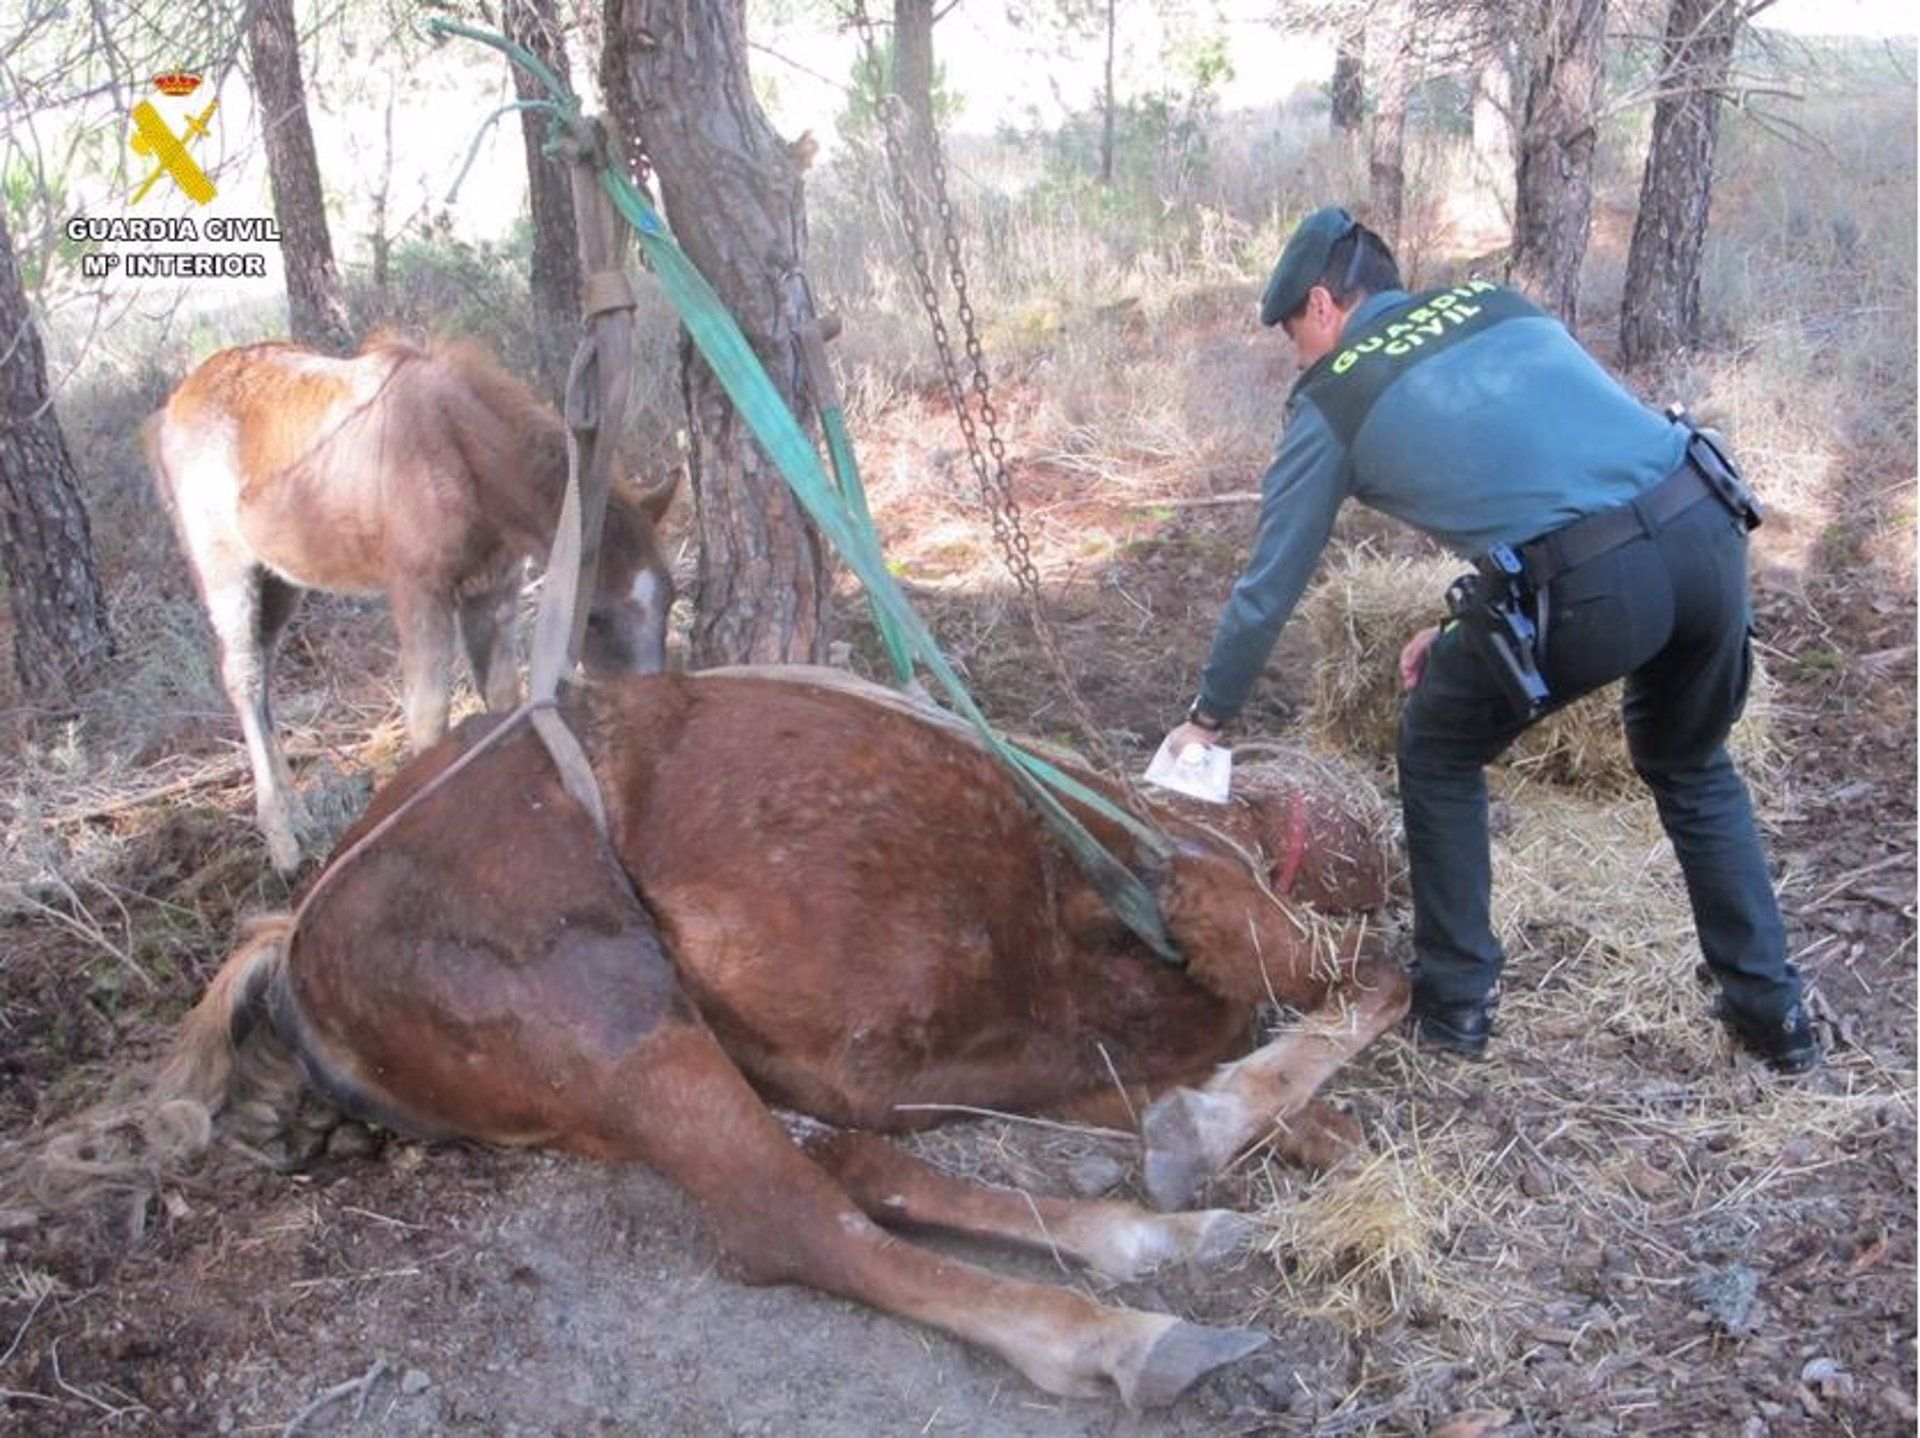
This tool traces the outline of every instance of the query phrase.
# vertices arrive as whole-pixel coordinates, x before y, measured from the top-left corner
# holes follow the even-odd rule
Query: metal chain
[[[1129,807],[1144,816],[1148,808],[1087,704],[1041,606],[1040,581],[1011,481],[975,313],[972,309],[939,137],[929,130],[920,137],[940,225],[940,237],[969,365],[973,404],[960,377],[931,262],[921,212],[911,188],[901,133],[904,106],[897,94],[889,92],[881,96],[882,136],[893,190],[920,299],[930,325],[947,393],[963,438],[970,468],[1005,566],[1013,578],[1031,628],[1072,715],[1103,768],[1118,781]],[[853,17],[877,82],[880,78],[880,53],[864,0],[854,0]],[[983,424],[987,433],[984,448],[979,433]]]

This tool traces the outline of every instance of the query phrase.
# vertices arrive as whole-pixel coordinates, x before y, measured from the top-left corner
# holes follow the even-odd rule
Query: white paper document
[[[1224,746],[1189,743],[1178,756],[1173,753],[1170,739],[1163,742],[1143,776],[1147,782],[1208,802],[1225,803],[1229,798],[1232,764],[1231,751]]]

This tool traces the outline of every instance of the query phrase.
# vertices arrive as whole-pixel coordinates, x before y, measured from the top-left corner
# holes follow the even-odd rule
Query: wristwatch
[[[1202,699],[1196,697],[1187,710],[1187,722],[1196,726],[1216,733],[1223,729],[1225,721],[1216,718],[1204,709]]]

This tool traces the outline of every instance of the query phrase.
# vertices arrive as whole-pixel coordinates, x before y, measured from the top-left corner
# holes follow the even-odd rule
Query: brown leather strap
[[[817,410],[823,411],[840,406],[841,400],[836,379],[827,358],[824,335],[820,322],[811,316],[796,327],[796,338],[803,376]]]
[[[587,755],[578,738],[555,707],[543,707],[532,711],[532,722],[554,762],[566,789],[588,814],[603,838],[608,836],[607,817],[597,779]]]
[[[549,701],[577,664],[595,580],[605,511],[611,488],[611,466],[626,407],[632,360],[633,295],[622,268],[627,232],[598,179],[605,136],[596,120],[588,120],[572,149],[572,179],[587,328],[570,368],[565,399],[569,460],[568,486],[550,552],[530,656],[530,698]],[[550,707],[535,715],[535,726],[568,789],[606,834],[606,817],[597,782],[581,744]]]
[[[635,308],[636,301],[631,285],[624,271],[616,269],[591,273],[586,276],[582,291],[582,313],[590,318],[609,311]]]

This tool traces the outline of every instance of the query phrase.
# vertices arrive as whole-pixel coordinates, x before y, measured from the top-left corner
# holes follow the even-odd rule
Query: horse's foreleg
[[[972,1182],[949,1175],[874,1134],[827,1130],[807,1142],[805,1150],[839,1182],[865,1213],[884,1225],[909,1224],[1013,1243],[1072,1259],[1118,1281],[1130,1281],[1173,1261],[1190,1261],[1207,1267],[1242,1252],[1257,1230],[1251,1220],[1227,1209],[1156,1215],[1127,1202],[1069,1200]]]
[[[1364,1139],[1356,1121],[1321,1100],[1315,1098],[1275,1125],[1271,1138],[1274,1150],[1287,1160],[1314,1171],[1324,1171],[1363,1146]],[[1203,1085],[1213,1074],[1217,1065],[1210,1063],[1181,1083],[1133,1084],[1124,1091],[1111,1088],[1084,1095],[1050,1112],[1050,1117],[1107,1128],[1136,1128],[1141,1113],[1149,1109],[1155,1099],[1180,1089]]]
[[[519,702],[520,680],[515,632],[516,609],[520,591],[520,566],[516,563],[506,580],[495,587],[460,599],[458,615],[459,627],[475,684],[490,712],[506,712]]]
[[[442,594],[404,585],[393,588],[391,596],[402,661],[405,721],[410,745],[416,754],[430,746],[445,733],[447,726],[455,622],[451,601]]]
[[[1049,1392],[1080,1396],[1098,1395],[1111,1383],[1131,1406],[1155,1406],[1169,1402],[1204,1373],[1256,1350],[1265,1337],[1252,1331],[1215,1329],[1156,1314],[1102,1305],[1070,1290],[1010,1279],[936,1255],[890,1235],[867,1218],[850,1196],[793,1144],[707,1030],[671,1023],[646,1036],[599,1090],[606,1098],[597,1139],[581,1143],[604,1156],[641,1159],[689,1190],[711,1222],[720,1243],[755,1282],[797,1281],[931,1326],[996,1353]]]
[[[1398,967],[1385,960],[1362,961],[1351,977],[1297,1025],[1242,1060],[1220,1070],[1202,1089],[1178,1088],[1155,1101],[1142,1120],[1146,1186],[1154,1204],[1164,1210],[1187,1207],[1202,1184],[1258,1138],[1277,1130],[1283,1148],[1309,1158],[1331,1158],[1347,1140],[1336,1115],[1312,1102],[1317,1091],[1334,1071],[1401,1019],[1408,1004],[1408,986]]]

